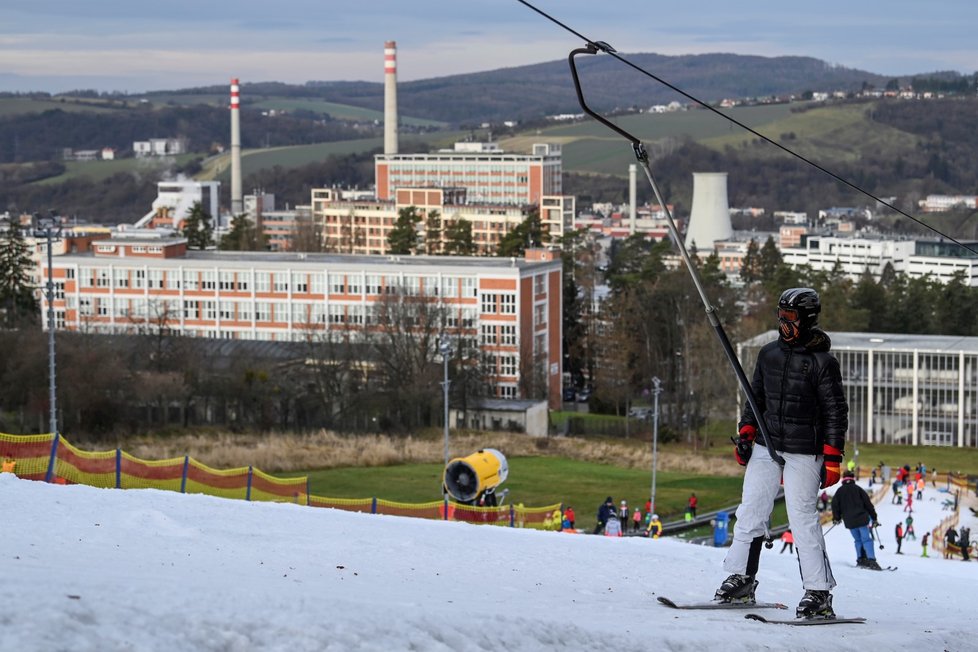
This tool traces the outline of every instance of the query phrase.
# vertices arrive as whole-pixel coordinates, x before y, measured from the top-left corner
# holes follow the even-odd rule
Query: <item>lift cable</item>
[[[725,113],[623,57],[611,46],[605,42],[592,40],[525,0],[516,1],[586,42],[588,47],[607,54],[629,67],[646,76],[766,142],[801,161],[817,169],[830,177],[901,215],[926,228],[943,238],[978,256],[978,250],[952,237],[863,188],[789,148],[777,142],[733,117]],[[635,142],[633,137],[608,121],[602,120],[606,125]]]

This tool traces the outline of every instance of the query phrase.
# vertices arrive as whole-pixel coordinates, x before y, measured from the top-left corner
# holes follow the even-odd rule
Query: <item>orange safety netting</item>
[[[120,449],[92,452],[80,449],[62,437],[50,434],[32,435],[12,435],[0,433],[0,471],[13,473],[22,478],[109,488],[134,489],[147,488],[255,501],[293,502],[298,504],[339,509],[348,511],[543,529],[559,529],[561,505],[538,508],[527,508],[521,505],[482,507],[441,500],[422,503],[405,503],[373,498],[332,498],[308,494],[308,477],[278,478],[253,467],[214,469],[188,456],[161,460],[142,460]]]

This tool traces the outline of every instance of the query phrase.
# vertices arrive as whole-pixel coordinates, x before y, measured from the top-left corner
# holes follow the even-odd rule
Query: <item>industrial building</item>
[[[540,203],[544,195],[562,195],[562,161],[560,144],[533,144],[531,154],[505,153],[494,143],[456,143],[454,149],[421,154],[382,154],[375,157],[376,196],[380,200],[392,200],[396,190],[402,188],[465,188],[467,201],[478,204],[496,204],[520,206]]]
[[[447,252],[447,229],[462,219],[470,223],[475,255],[493,255],[502,237],[525,220],[532,207],[527,205],[480,204],[467,201],[467,189],[421,188],[399,188],[390,200],[370,200],[344,197],[342,190],[313,188],[311,202],[311,220],[322,237],[324,248],[332,252],[364,254],[386,254],[388,250],[388,237],[402,209],[415,207],[424,218],[417,226],[419,250],[433,253]],[[558,238],[571,229],[575,205],[574,198],[565,196],[543,196],[540,200],[541,227],[552,238]],[[439,226],[436,234],[428,231],[428,217],[437,218]],[[278,241],[287,240],[279,235]]]

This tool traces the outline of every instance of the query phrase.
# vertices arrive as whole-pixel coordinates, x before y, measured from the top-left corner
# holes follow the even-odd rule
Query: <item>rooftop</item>
[[[978,337],[908,334],[879,333],[837,332],[828,331],[832,344],[832,350],[869,350],[887,352],[898,351],[932,353],[978,353]],[[771,329],[749,340],[745,344],[755,346],[777,339],[777,331]]]

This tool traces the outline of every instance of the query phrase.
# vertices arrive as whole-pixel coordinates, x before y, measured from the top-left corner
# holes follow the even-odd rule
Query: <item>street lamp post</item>
[[[54,307],[53,254],[53,239],[60,234],[61,229],[56,216],[52,213],[49,217],[45,217],[35,214],[34,236],[41,235],[46,236],[47,260],[47,281],[45,285],[47,306],[49,369],[49,402],[50,406],[49,423],[52,434],[57,435],[58,431],[57,418],[55,335],[56,327]]]
[[[443,390],[444,410],[444,461],[443,472],[447,468],[449,460],[449,391],[450,383],[448,373],[448,368],[449,358],[452,352],[451,342],[447,338],[443,337],[440,341],[439,346],[439,350],[443,358],[444,368],[444,379],[442,383]]]
[[[651,500],[651,508],[655,513],[656,483],[657,459],[657,446],[659,413],[659,395],[662,391],[661,386],[661,380],[657,377],[652,377],[654,401],[653,416],[653,452],[652,475],[650,498]]]

